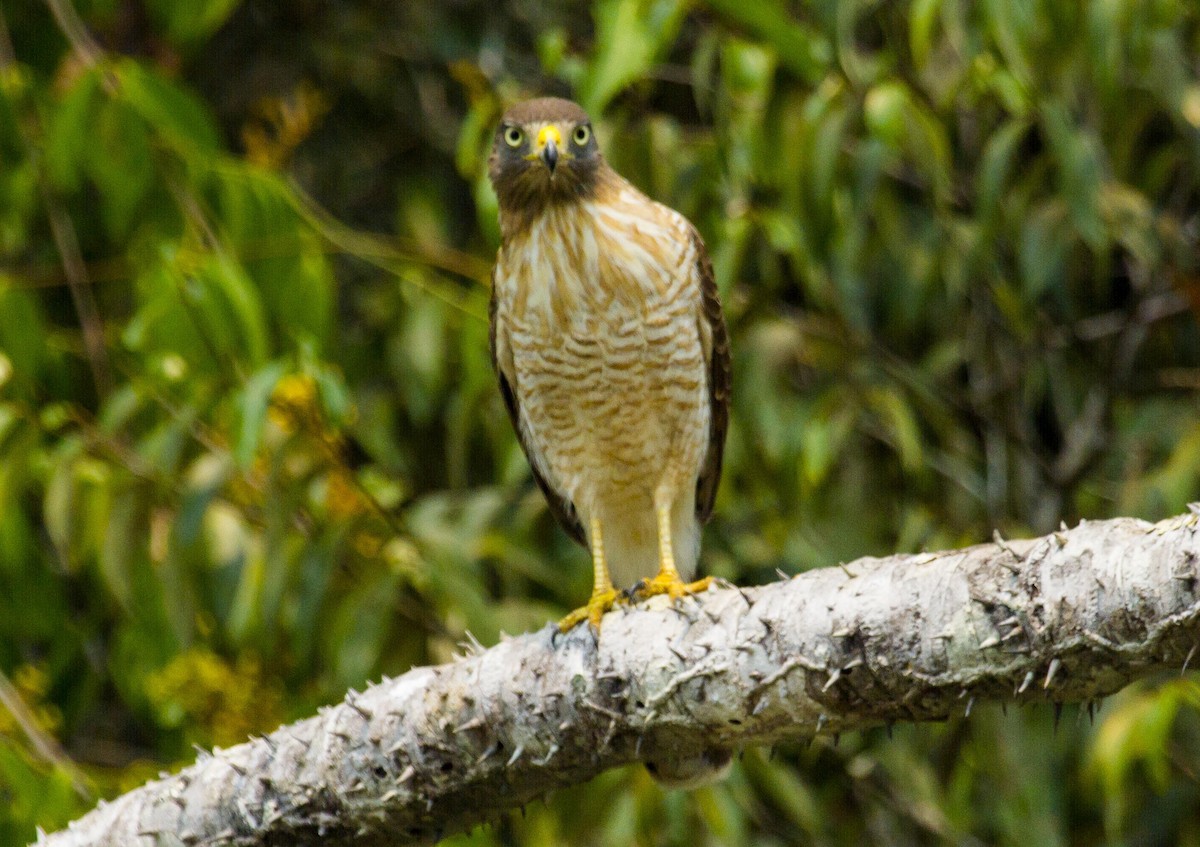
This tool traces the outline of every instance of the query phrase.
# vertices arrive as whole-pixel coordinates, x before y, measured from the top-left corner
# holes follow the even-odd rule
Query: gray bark
[[[585,625],[563,636],[552,625],[440,667],[417,668],[270,735],[208,756],[176,775],[157,780],[104,805],[38,843],[58,847],[98,845],[418,844],[471,827],[562,786],[583,782],[607,768],[639,760],[655,764],[663,777],[681,779],[722,762],[734,747],[848,731],[896,721],[932,721],[965,712],[975,700],[1081,702],[1108,695],[1138,677],[1186,666],[1200,642],[1200,547],[1196,511],[1156,524],[1124,519],[1088,523],[1041,538],[983,545],[959,551],[862,559],[754,589],[716,588],[671,607],[653,602],[608,615],[597,640]]]

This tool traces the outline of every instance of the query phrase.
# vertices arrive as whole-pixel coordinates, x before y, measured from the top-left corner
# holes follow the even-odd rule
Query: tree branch
[[[733,747],[860,729],[887,722],[939,720],[968,709],[975,700],[1072,702],[1100,698],[1147,674],[1186,666],[1200,643],[1200,545],[1196,511],[1156,524],[1124,519],[1088,523],[1038,539],[987,544],[958,551],[860,560],[759,588],[715,589],[670,608],[651,603],[608,615],[597,643],[585,625],[562,637],[552,625],[448,665],[415,669],[264,737],[217,754],[103,805],[40,845],[118,845],[417,844],[470,827],[559,787],[580,783],[611,767],[639,760],[656,765],[663,776],[686,778],[696,763],[718,764]]]

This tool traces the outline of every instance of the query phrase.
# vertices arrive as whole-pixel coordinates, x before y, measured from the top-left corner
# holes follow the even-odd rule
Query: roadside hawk
[[[701,524],[709,519],[721,471],[731,380],[728,340],[710,260],[697,230],[681,214],[647,197],[614,171],[601,155],[588,114],[573,101],[544,97],[519,104],[504,113],[489,161],[489,174],[498,198],[502,240],[493,274],[490,344],[503,398],[537,482],[566,533],[592,551],[595,583],[590,601],[559,623],[564,630],[587,618],[595,627],[620,596],[612,583],[635,588],[637,596],[666,594],[673,598],[705,588],[710,580],[687,584],[698,562]]]

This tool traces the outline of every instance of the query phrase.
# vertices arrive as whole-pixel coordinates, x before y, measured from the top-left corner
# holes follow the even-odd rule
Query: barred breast
[[[590,514],[600,515],[615,579],[626,585],[657,571],[657,541],[653,502],[656,490],[671,490],[675,552],[681,572],[690,573],[698,555],[699,526],[694,515],[695,482],[707,448],[710,412],[706,370],[697,316],[700,308],[696,247],[685,218],[625,185],[601,202],[588,201],[549,209],[523,232],[524,243],[505,246],[497,263],[496,319],[500,354],[509,357],[520,409],[520,423],[532,461],[549,484],[571,501],[587,527]]]

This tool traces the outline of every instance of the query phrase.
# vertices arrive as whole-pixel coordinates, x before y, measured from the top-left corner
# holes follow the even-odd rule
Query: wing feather
[[[516,377],[506,343],[501,351],[498,336],[502,328],[498,327],[496,287],[493,274],[493,287],[489,310],[489,345],[492,362],[498,377],[500,389],[506,408],[519,443],[529,462],[534,479],[545,498],[552,514],[571,538],[582,545],[587,545],[584,529],[572,502],[552,486],[539,470],[533,447],[521,423],[519,399],[515,389]]]
[[[703,241],[693,227],[690,234],[697,253],[696,269],[699,277],[701,300],[698,318],[706,363],[710,401],[710,424],[707,451],[697,481],[695,502],[697,519],[703,524],[710,519],[722,470],[723,452],[729,417],[732,371],[729,341],[711,261]]]

